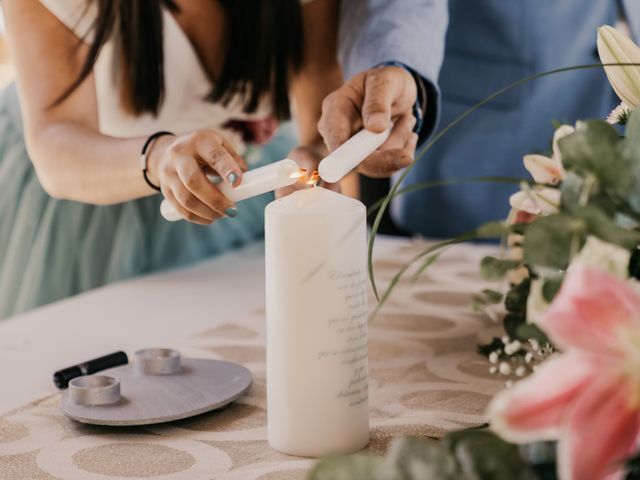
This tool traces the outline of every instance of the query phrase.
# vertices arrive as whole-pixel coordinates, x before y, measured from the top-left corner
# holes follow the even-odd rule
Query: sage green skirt
[[[200,226],[183,221],[167,222],[160,215],[159,206],[162,199],[159,195],[116,205],[98,206],[50,198],[41,187],[25,148],[19,105],[15,87],[11,86],[0,93],[0,319],[112,282],[151,272],[177,267],[220,254],[261,238],[263,234],[264,208],[272,198],[272,193],[238,203],[238,217],[220,220],[209,226]],[[292,128],[282,127],[273,141],[258,152],[261,164],[284,158],[296,141]]]

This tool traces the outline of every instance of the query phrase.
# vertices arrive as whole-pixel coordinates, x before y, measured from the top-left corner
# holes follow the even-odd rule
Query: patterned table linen
[[[248,394],[223,410],[168,424],[146,427],[116,428],[81,425],[64,417],[59,410],[59,395],[39,400],[0,417],[0,479],[130,480],[137,479],[189,480],[212,479],[236,480],[303,479],[314,460],[283,455],[270,449],[266,440],[265,343],[264,311],[260,310],[202,333],[184,344],[175,346],[186,356],[216,358],[242,363],[253,372],[254,382]],[[492,248],[466,245],[452,248],[417,282],[403,281],[380,314],[371,324],[369,333],[371,441],[367,451],[382,454],[393,437],[403,435],[436,439],[446,431],[485,423],[483,412],[490,398],[504,383],[488,373],[487,361],[475,353],[476,345],[501,331],[488,317],[471,312],[470,305],[471,294],[487,287],[477,273],[480,258]],[[404,262],[419,252],[424,243],[416,241],[410,245],[399,245],[394,252],[376,263],[376,275],[381,287],[385,287]]]

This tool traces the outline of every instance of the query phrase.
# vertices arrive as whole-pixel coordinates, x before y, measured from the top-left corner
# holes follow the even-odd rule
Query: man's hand
[[[359,172],[374,178],[384,178],[409,165],[413,158],[419,137],[413,131],[416,121],[412,110],[417,98],[417,85],[411,74],[403,68],[395,66],[374,68],[358,74],[324,99],[322,107],[322,115],[317,127],[329,150],[333,151],[363,127],[374,132],[383,132],[394,119],[395,125],[388,140],[375,152],[368,157],[358,168]]]

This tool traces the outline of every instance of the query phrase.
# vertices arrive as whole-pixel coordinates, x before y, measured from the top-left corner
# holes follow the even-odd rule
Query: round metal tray
[[[114,403],[105,405],[82,405],[74,402],[68,390],[63,393],[61,407],[64,414],[70,418],[79,422],[90,424],[116,426],[146,425],[172,421],[198,415],[224,406],[237,399],[248,390],[252,381],[251,373],[245,367],[232,363],[215,360],[182,358],[180,370],[176,373],[166,375],[156,375],[144,374],[134,363],[102,371],[98,374],[110,376],[120,379],[121,391],[121,399]]]

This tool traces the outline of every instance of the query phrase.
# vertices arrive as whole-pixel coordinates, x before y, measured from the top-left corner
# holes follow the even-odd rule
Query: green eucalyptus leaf
[[[542,293],[543,297],[547,303],[551,303],[555,297],[561,286],[562,285],[563,277],[558,277],[556,278],[546,279],[543,284],[542,289]]]
[[[526,316],[526,310],[527,300],[530,289],[530,279],[526,279],[518,284],[511,287],[505,298],[505,307],[509,312],[516,313]]]
[[[631,165],[632,179],[633,187],[630,192],[628,199],[629,203],[637,210],[640,210],[640,112],[636,108],[632,113],[628,121],[625,131],[625,138],[622,142],[622,149],[624,153]]]
[[[439,443],[433,442],[427,443],[421,440],[406,437],[394,440],[391,445],[385,461],[387,472],[393,471],[401,476],[397,477],[404,480],[421,480],[425,479],[444,480],[462,480],[456,461]]]
[[[548,338],[544,332],[538,328],[535,324],[527,323],[526,318],[523,314],[509,313],[503,318],[503,324],[506,332],[510,338],[519,340],[524,343],[530,339],[536,339],[539,343],[544,344],[549,343]]]
[[[442,439],[443,447],[453,453],[461,470],[461,479],[476,480],[490,479],[495,480],[536,480],[535,472],[522,460],[517,446],[506,442],[490,431],[484,430],[464,430],[449,434]]]
[[[631,163],[627,155],[623,154],[620,137],[616,129],[604,121],[594,120],[585,122],[579,122],[574,133],[560,139],[558,143],[562,157],[563,163],[568,170],[576,170],[585,174],[590,173],[595,177],[602,188],[612,193],[623,197],[627,195],[632,185],[632,178]]]
[[[522,341],[526,341],[528,339],[519,336],[518,330],[520,326],[526,324],[526,318],[524,315],[516,313],[508,313],[504,316],[503,323],[506,332],[509,337],[513,339],[517,339]]]
[[[472,307],[475,312],[481,313],[485,313],[487,305],[493,305],[498,304],[502,301],[504,297],[503,293],[488,289],[484,289],[480,293],[473,295],[472,300]]]
[[[502,279],[506,273],[506,272],[519,266],[521,262],[516,260],[500,259],[488,256],[481,260],[480,270],[484,278],[493,281]]]
[[[634,109],[631,114],[625,128],[625,137],[622,141],[622,152],[630,159],[632,164],[640,164],[640,114],[637,109]]]
[[[387,471],[382,457],[373,456],[362,454],[355,454],[353,455],[331,455],[320,460],[314,467],[309,474],[309,480],[354,480],[358,479],[383,480],[405,480],[397,472]]]
[[[574,172],[569,171],[562,183],[561,188],[561,209],[564,211],[570,211],[578,207],[580,203],[581,197],[585,187],[585,179],[581,176]]]
[[[515,327],[515,338],[521,341],[528,341],[529,339],[533,339],[537,340],[539,344],[544,345],[551,342],[545,333],[536,325],[525,321],[526,322],[521,323]]]
[[[524,235],[527,229],[530,224],[528,223],[522,223],[520,224],[515,224],[511,225],[511,233],[520,235]]]
[[[572,214],[577,210],[587,205],[589,205],[597,207],[610,217],[614,217],[617,212],[624,206],[628,205],[627,200],[619,197],[614,197],[600,190],[596,179],[592,176],[585,178],[575,173],[570,171],[567,175],[561,186],[561,210],[566,213]]]
[[[568,266],[570,258],[572,240],[575,234],[575,224],[570,216],[563,214],[555,214],[539,218],[529,225],[524,237],[524,260],[527,265],[549,267],[562,270]]]
[[[497,291],[488,289],[485,289],[480,293],[484,296],[488,303],[493,304],[497,304],[501,302],[503,300],[504,296],[502,292]]]
[[[504,222],[495,222],[489,222],[482,225],[476,230],[477,236],[479,238],[497,238],[506,236],[511,233],[511,229],[509,225]]]
[[[583,221],[589,234],[593,235],[607,242],[615,244],[630,250],[636,247],[640,241],[640,232],[627,229],[620,226],[601,209],[593,205],[591,205],[578,209],[574,213],[575,217]]]

